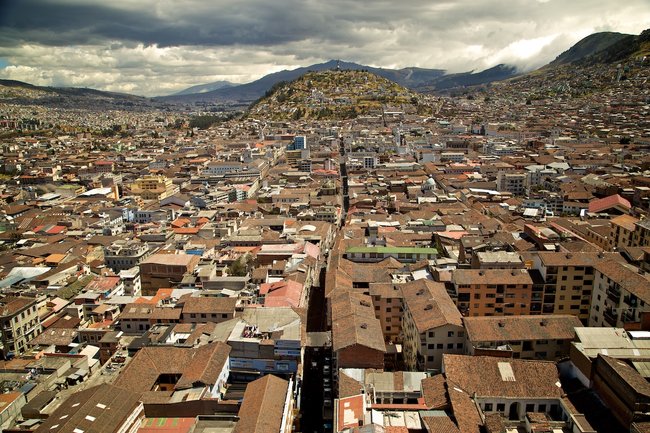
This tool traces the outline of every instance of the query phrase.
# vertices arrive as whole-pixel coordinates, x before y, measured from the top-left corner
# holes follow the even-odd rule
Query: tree
[[[252,268],[253,262],[253,257],[247,253],[241,256],[230,265],[228,269],[228,273],[233,276],[246,276]]]

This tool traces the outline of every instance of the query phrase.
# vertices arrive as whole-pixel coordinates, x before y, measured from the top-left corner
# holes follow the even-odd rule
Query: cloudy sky
[[[268,73],[335,59],[391,68],[414,66],[446,69],[451,72],[485,69],[500,63],[508,63],[527,70],[543,65],[583,37],[598,31],[613,31],[638,34],[650,25],[650,0],[442,0],[110,0],[0,0],[0,77],[44,85],[88,87],[150,96],[169,94],[193,85],[225,80],[240,83],[249,82]]]

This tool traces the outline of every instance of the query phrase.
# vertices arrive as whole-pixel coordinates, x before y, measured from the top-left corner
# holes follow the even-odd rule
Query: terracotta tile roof
[[[462,326],[462,317],[456,306],[448,294],[443,283],[435,282],[423,279],[403,284],[401,287],[404,298],[404,304],[410,313],[419,334],[434,328],[451,324],[451,325]]]
[[[546,266],[586,266],[593,267],[596,263],[604,261],[604,260],[617,258],[622,260],[619,254],[615,253],[583,252],[537,252],[542,263]]]
[[[588,211],[591,213],[597,213],[605,211],[615,207],[619,207],[627,210],[631,209],[631,205],[629,201],[617,194],[616,194],[600,199],[594,200],[589,203]]]
[[[557,369],[555,363],[544,361],[533,361],[482,356],[472,356],[443,354],[443,370],[448,382],[454,382],[459,388],[468,393],[483,397],[528,398],[560,398],[563,393],[562,388],[555,384],[559,382]]]
[[[611,260],[595,264],[596,270],[619,285],[623,289],[636,296],[645,302],[650,304],[650,277],[647,275],[642,275],[633,267]]]
[[[480,433],[483,422],[476,406],[469,394],[454,384],[453,382],[449,381],[448,384],[448,393],[450,400],[454,418],[458,426],[458,430],[462,433]]]
[[[339,390],[338,394],[339,398],[343,398],[361,394],[364,387],[364,385],[355,379],[352,378],[343,372],[340,372],[338,384]]]
[[[543,315],[538,316],[515,316],[493,317],[467,317],[463,318],[469,342],[490,342],[540,340],[572,340],[575,336],[575,327],[582,327],[581,321],[575,316],[569,315]]]
[[[610,219],[611,225],[615,225],[620,226],[624,228],[629,231],[634,231],[636,226],[634,225],[640,220],[630,215],[621,215]]]
[[[452,275],[452,281],[458,285],[473,285],[496,284],[511,284],[532,285],[532,280],[527,270],[523,269],[487,269],[483,270],[475,269],[456,269]]]
[[[278,433],[281,427],[285,398],[288,391],[288,382],[276,376],[269,374],[248,384],[245,392],[243,402],[238,414],[240,418],[233,432],[234,433]]]
[[[175,386],[177,390],[191,387],[196,384],[212,386],[223,368],[230,353],[230,346],[220,342],[216,342],[195,348],[167,347],[145,347],[139,351],[133,359],[121,373],[115,381],[115,385],[135,392],[144,393],[152,390],[161,374],[181,375]]]
[[[332,336],[333,350],[337,351],[357,344],[383,352],[386,350],[380,322],[374,315],[374,309],[370,296],[348,292],[339,294],[331,300],[332,308]]]
[[[454,422],[443,411],[440,416],[422,416],[422,420],[426,426],[428,433],[460,433],[460,431]]]
[[[443,409],[449,405],[449,400],[447,394],[445,377],[441,374],[440,374],[423,379],[421,385],[422,393],[426,404],[429,409]]]
[[[31,340],[28,344],[33,346],[46,345],[67,346],[75,340],[78,334],[76,330],[67,328],[52,328],[46,330],[36,337]]]
[[[1,299],[0,300],[0,316],[10,316],[15,314],[21,311],[36,302],[34,298],[20,297],[6,297]]]
[[[622,360],[599,354],[598,355],[597,363],[603,362],[609,366],[621,380],[634,389],[635,392],[647,398],[650,397],[650,383],[634,368]]]
[[[39,427],[36,431],[40,433],[69,433],[80,431],[91,433],[111,433],[117,431],[121,427],[140,405],[138,394],[129,391],[109,384],[104,384],[74,393],[57,408]]]
[[[182,306],[182,310],[183,314],[194,314],[227,313],[234,313],[235,307],[237,302],[237,298],[223,297],[199,296],[183,296],[177,304]]]

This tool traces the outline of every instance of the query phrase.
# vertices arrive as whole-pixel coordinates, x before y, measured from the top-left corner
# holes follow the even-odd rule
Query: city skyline
[[[25,0],[5,2],[0,8],[0,78],[20,80],[39,85],[86,87],[149,96],[170,94],[193,85],[225,80],[237,83],[249,82],[270,73],[337,59],[386,68],[416,67],[445,69],[450,72],[478,71],[503,63],[528,71],[546,64],[585,36],[602,30],[636,34],[645,29],[650,4],[640,0],[617,4],[606,1],[580,1],[564,4],[553,1],[482,2],[478,5],[460,0],[442,3],[412,1],[406,5],[389,2],[373,2],[372,6],[347,0],[317,4],[309,2],[284,2],[280,4],[222,1],[207,5],[202,2],[116,1],[107,6],[84,0]]]

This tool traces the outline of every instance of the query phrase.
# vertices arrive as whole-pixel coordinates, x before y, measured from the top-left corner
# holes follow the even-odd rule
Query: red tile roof
[[[590,202],[588,210],[591,213],[597,213],[605,211],[615,207],[619,206],[627,210],[631,209],[631,205],[629,201],[617,194],[603,198],[595,200]]]

